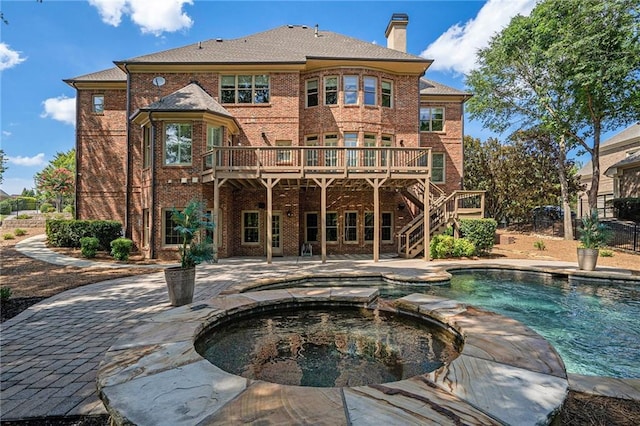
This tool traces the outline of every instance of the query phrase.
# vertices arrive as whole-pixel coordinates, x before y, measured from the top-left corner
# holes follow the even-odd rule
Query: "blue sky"
[[[516,14],[528,15],[536,0],[482,0],[364,1],[215,1],[193,0],[86,0],[69,1],[55,0],[29,0],[7,1],[0,2],[0,9],[8,24],[0,23],[0,82],[1,146],[9,160],[1,188],[11,195],[34,186],[33,177],[59,152],[65,152],[74,147],[75,91],[61,80],[113,67],[113,62],[215,38],[235,38],[287,24],[305,24],[386,46],[384,32],[392,13],[403,12],[409,15],[407,51],[435,60],[425,77],[464,90],[464,74],[474,67],[474,52],[481,47]],[[467,119],[465,134],[484,139],[492,134]]]

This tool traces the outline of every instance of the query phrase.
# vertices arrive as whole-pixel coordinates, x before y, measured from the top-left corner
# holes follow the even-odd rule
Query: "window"
[[[381,242],[388,242],[392,241],[392,220],[391,213],[387,212],[383,212],[381,215]],[[365,242],[373,242],[374,238],[374,212],[365,212],[364,237]]]
[[[318,213],[305,213],[305,242],[318,242]]]
[[[148,168],[151,164],[151,130],[150,126],[143,126],[142,130],[143,132],[143,143],[142,147],[143,155],[143,168]]]
[[[307,166],[318,166],[318,150],[314,149],[306,149],[305,152],[305,160]],[[310,136],[306,136],[305,141],[305,146],[312,147],[318,146],[318,135],[312,135]]]
[[[382,93],[381,98],[381,105],[384,107],[392,107],[393,85],[391,81],[382,80],[381,85],[381,89]]]
[[[291,164],[292,158],[292,153],[291,149],[278,149],[276,152],[276,160],[278,164]],[[291,141],[283,140],[276,140],[275,145],[278,147],[289,147],[293,144]]]
[[[165,130],[165,144],[164,149],[165,165],[184,165],[191,164],[192,158],[192,125],[183,123],[167,123]]]
[[[358,102],[358,76],[344,76],[343,81],[344,105],[356,105]]]
[[[175,230],[176,224],[172,219],[173,209],[164,210],[164,245],[179,245],[182,241],[180,234]]]
[[[242,244],[257,244],[260,242],[259,235],[259,211],[244,211],[242,214]]]
[[[336,212],[326,212],[326,228],[325,233],[327,242],[338,242],[338,216]]]
[[[374,149],[369,149],[364,151],[364,166],[368,167],[372,167],[376,165],[376,155],[378,151]],[[376,135],[372,134],[364,134],[364,147],[376,147]]]
[[[143,224],[142,229],[143,234],[142,237],[143,247],[148,247],[150,243],[150,214],[149,209],[143,209],[142,214],[142,220]]]
[[[431,181],[435,183],[445,183],[445,157],[444,153],[432,153],[432,164],[431,177]]]
[[[97,114],[103,114],[104,112],[104,95],[94,95],[93,98],[93,112]]]
[[[344,233],[344,242],[358,242],[357,229],[357,212],[351,212],[345,212]]]
[[[444,108],[440,107],[426,108],[422,107],[424,108],[420,108],[420,131],[443,131],[444,127]]]
[[[221,99],[222,103],[257,104],[269,103],[270,99],[269,79],[269,75],[223,75],[221,78]]]
[[[364,80],[364,105],[377,105],[376,99],[377,95],[377,78],[373,77],[364,77],[363,82]]]
[[[346,150],[346,162],[348,167],[354,167],[358,165],[358,160],[357,156],[358,152],[357,150]],[[357,147],[357,141],[358,133],[344,133],[344,147]]]
[[[318,82],[317,78],[312,80],[306,80],[306,106],[309,107],[318,106]]]
[[[336,105],[338,102],[338,77],[325,77],[324,81],[324,85],[325,105]]]
[[[337,165],[337,151],[332,149],[328,149],[324,151],[325,157],[325,166],[334,167]],[[334,145],[334,147],[338,145],[338,139],[337,134],[328,134],[324,136],[324,146],[330,147]]]
[[[223,138],[223,127],[215,126],[207,126],[207,136],[206,151],[210,151],[217,147],[221,147]],[[206,162],[205,164],[207,168],[211,168],[213,165],[213,156],[209,154],[206,158]],[[216,160],[215,164],[219,166],[221,165],[221,154],[222,154],[219,150],[216,154]]]
[[[393,145],[393,136],[391,135],[382,135],[381,140],[381,146],[387,148],[392,147]],[[386,150],[386,149],[381,151],[381,165],[383,166],[387,166],[387,158],[391,156],[391,150]]]

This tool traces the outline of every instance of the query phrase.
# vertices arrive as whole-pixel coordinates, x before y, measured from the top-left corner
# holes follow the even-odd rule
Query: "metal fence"
[[[607,245],[609,247],[631,251],[640,253],[640,223],[612,220],[603,220],[602,223],[605,223],[612,233],[611,238]],[[553,220],[545,218],[537,218],[532,221],[531,228],[535,233],[557,237],[564,237],[564,223],[560,220]],[[574,219],[572,222],[574,238],[578,239],[582,223],[580,219]]]

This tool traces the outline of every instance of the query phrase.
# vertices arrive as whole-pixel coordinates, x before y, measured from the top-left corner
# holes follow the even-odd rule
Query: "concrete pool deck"
[[[48,416],[66,416],[107,413],[97,395],[96,382],[98,366],[107,351],[121,335],[155,315],[170,310],[163,273],[158,273],[101,282],[67,291],[47,299],[31,307],[26,311],[0,325],[1,339],[0,353],[1,388],[0,399],[1,421]],[[198,266],[195,302],[215,297],[232,286],[267,278],[280,279],[300,274],[325,274],[381,273],[419,276],[454,264],[458,267],[505,267],[597,278],[617,278],[640,284],[640,277],[618,269],[600,268],[594,273],[578,272],[574,263],[536,260],[500,260],[461,262],[424,262],[420,260],[384,259],[377,263],[361,257],[341,256],[323,264],[316,258],[278,258],[269,266],[262,258],[224,259],[218,264]],[[570,388],[608,396],[640,400],[640,379],[623,380],[604,378],[593,378],[569,375]],[[43,238],[33,237],[17,245],[18,251],[36,258],[46,253],[52,264],[61,257],[46,249]],[[77,265],[72,258],[66,258],[65,264]],[[96,266],[83,263],[82,267]]]

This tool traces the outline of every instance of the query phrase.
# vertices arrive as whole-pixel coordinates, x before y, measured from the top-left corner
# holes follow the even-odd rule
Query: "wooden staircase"
[[[429,237],[442,232],[447,226],[453,225],[455,229],[459,228],[459,220],[467,218],[484,218],[484,191],[470,191],[458,190],[447,196],[436,185],[430,184],[429,199]],[[424,192],[424,185],[416,185],[410,189],[403,192],[404,196],[423,211],[417,215],[399,232],[398,245],[398,255],[405,258],[414,258],[424,253],[425,244],[424,215],[424,206],[422,201]]]

